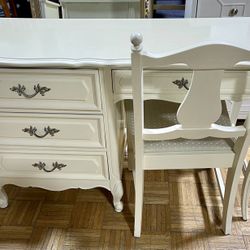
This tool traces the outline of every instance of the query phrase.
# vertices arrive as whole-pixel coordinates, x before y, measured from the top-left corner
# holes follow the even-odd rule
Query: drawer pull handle
[[[35,91],[34,93],[30,95],[26,93],[25,94],[26,87],[23,85],[18,84],[18,86],[13,86],[13,87],[9,89],[14,92],[17,92],[19,96],[23,96],[22,95],[26,98],[31,98],[35,97],[38,93],[42,95],[40,96],[44,96],[46,92],[50,91],[50,88],[44,87],[40,87],[40,85],[39,84],[35,85],[34,86],[34,91]]]
[[[238,9],[236,8],[234,8],[229,11],[229,16],[234,16],[238,14]]]
[[[49,135],[54,136],[54,134],[59,132],[61,130],[59,130],[55,128],[50,128],[49,126],[44,128],[44,130],[45,134],[41,135],[36,134],[37,128],[35,127],[30,126],[29,128],[25,128],[21,131],[29,133],[30,136],[34,136],[33,135],[38,138],[43,138],[49,134]]]
[[[32,164],[32,166],[36,167],[40,170],[42,170],[49,173],[50,172],[52,172],[57,169],[60,170],[68,165],[56,162],[52,163],[53,168],[49,169],[46,169],[46,164],[43,162],[38,161],[40,162]]]
[[[188,85],[187,87],[188,83],[188,80],[183,78],[183,76],[181,80],[176,80],[171,83],[173,83],[178,86],[179,90],[180,89],[183,87],[187,90],[189,90]]]

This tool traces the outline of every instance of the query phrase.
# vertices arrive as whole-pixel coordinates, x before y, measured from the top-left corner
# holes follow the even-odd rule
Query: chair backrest
[[[132,51],[131,57],[132,63],[132,77],[133,93],[135,128],[135,139],[137,142],[143,140],[159,140],[180,138],[193,139],[197,139],[204,138],[209,136],[225,138],[243,136],[246,130],[243,126],[233,127],[222,126],[215,124],[221,114],[222,110],[220,96],[220,86],[223,75],[225,69],[232,69],[238,63],[244,61],[250,61],[250,51],[224,44],[207,44],[164,56],[157,56],[151,55],[142,51],[142,36],[137,33],[131,35]],[[167,67],[180,64],[186,64],[193,72],[191,83],[188,91],[178,110],[177,115],[178,124],[170,127],[157,129],[144,129],[144,122],[143,71],[145,67],[149,69]]]

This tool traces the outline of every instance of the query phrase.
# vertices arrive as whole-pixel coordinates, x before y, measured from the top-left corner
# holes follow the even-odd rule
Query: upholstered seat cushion
[[[220,151],[232,151],[233,143],[233,139],[227,138],[228,139],[207,137],[203,139],[193,140],[180,138],[172,140],[162,141],[144,141],[144,149],[145,153],[166,152],[166,153],[200,151],[213,151],[211,152]],[[158,100],[149,100],[145,101],[144,108],[144,120],[145,128],[159,128],[166,127],[178,124],[176,113],[178,109],[179,105],[178,103],[169,102]],[[129,151],[133,151],[134,143],[134,132],[133,109],[133,104],[132,100],[126,100],[125,103],[126,115]],[[226,126],[230,126],[230,121],[229,116],[227,110],[225,101],[222,101],[222,113],[220,117],[216,123],[222,125]]]

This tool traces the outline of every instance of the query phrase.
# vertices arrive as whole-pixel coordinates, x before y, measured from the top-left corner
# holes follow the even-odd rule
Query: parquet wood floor
[[[143,215],[142,236],[138,240],[132,236],[133,229],[134,190],[131,172],[124,170],[123,180],[125,192],[123,199],[125,207],[123,212],[117,214],[112,207],[110,192],[100,189],[83,190],[77,189],[60,192],[52,192],[37,188],[22,188],[11,185],[5,186],[10,200],[8,208],[0,210],[0,248],[5,250],[28,249],[54,250],[109,249],[192,249],[250,249],[250,222],[242,221],[240,206],[240,189],[237,197],[234,216],[232,236],[224,236],[220,229],[222,204],[215,176],[212,170],[185,171],[158,171],[146,172],[145,181],[145,194]]]

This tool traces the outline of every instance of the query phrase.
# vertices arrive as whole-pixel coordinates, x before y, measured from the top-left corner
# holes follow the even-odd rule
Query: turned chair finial
[[[141,34],[139,33],[132,33],[130,39],[130,40],[132,44],[132,50],[135,51],[140,52],[142,50],[142,46],[141,44],[143,40],[143,38]]]

